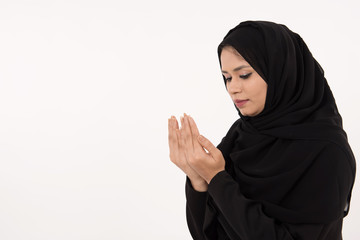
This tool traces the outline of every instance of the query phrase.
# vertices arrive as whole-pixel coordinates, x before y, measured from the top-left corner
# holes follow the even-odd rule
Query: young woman
[[[352,187],[355,175],[355,160],[342,127],[342,120],[321,66],[316,61],[299,35],[289,30],[286,26],[264,21],[247,21],[241,23],[228,33],[217,49],[222,73],[226,88],[240,116],[217,147],[200,134],[194,121],[188,114],[181,118],[181,129],[175,117],[169,118],[169,138],[170,158],[187,176],[186,188],[188,225],[193,239],[240,239],[244,240],[273,239],[340,240],[343,218],[348,213]]]

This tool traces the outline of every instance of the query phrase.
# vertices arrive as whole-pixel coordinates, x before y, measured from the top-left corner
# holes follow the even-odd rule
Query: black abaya
[[[237,184],[226,171],[222,171],[215,176],[209,185],[208,192],[198,192],[193,189],[189,180],[186,185],[187,209],[186,208],[188,226],[193,239],[200,240],[223,240],[227,239],[240,240],[254,239],[279,240],[342,240],[341,232],[342,228],[342,217],[325,224],[294,224],[281,222],[265,214],[260,203],[244,197],[241,192]]]
[[[331,91],[324,76],[323,70],[313,57],[300,36],[289,30],[286,26],[264,21],[248,21],[240,24],[227,34],[218,49],[219,59],[224,46],[234,47],[265,81],[268,85],[265,107],[261,113],[253,117],[242,116],[239,110],[240,119],[235,122],[218,147],[221,151],[226,161],[225,171],[219,172],[210,182],[206,193],[195,192],[188,179],[186,187],[188,226],[194,239],[239,239],[246,240],[274,239],[341,240],[342,218],[348,214],[352,188],[355,176],[355,160],[342,127],[342,120]]]

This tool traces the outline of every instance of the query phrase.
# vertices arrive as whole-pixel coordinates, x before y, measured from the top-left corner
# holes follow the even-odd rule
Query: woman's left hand
[[[204,178],[208,184],[214,176],[219,172],[225,170],[225,161],[223,156],[220,150],[215,147],[209,140],[199,134],[199,132],[195,122],[189,115],[185,115],[184,120],[184,127],[180,129],[181,137],[185,143],[185,150],[189,164],[200,176]]]

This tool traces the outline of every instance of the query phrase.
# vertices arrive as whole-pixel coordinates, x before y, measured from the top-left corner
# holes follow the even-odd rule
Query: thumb
[[[208,139],[201,135],[198,136],[198,141],[203,148],[207,150],[210,154],[214,156],[215,153],[216,155],[216,151],[217,149]]]

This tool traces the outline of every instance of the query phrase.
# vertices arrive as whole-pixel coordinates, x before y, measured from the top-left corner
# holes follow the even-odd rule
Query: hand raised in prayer
[[[198,191],[207,191],[207,184],[205,180],[193,169],[192,169],[188,163],[188,159],[186,158],[185,147],[185,142],[181,140],[181,136],[178,122],[173,115],[168,121],[168,138],[169,144],[170,160],[186,174],[189,178],[191,182],[194,189]],[[183,118],[181,118],[181,122],[183,122]]]
[[[215,147],[209,140],[199,134],[199,132],[195,122],[190,116],[185,115],[181,122],[182,126],[181,127],[180,134],[181,142],[183,142],[187,161],[191,168],[195,170],[208,184],[214,176],[219,172],[225,170],[225,161],[223,156],[220,150]]]

